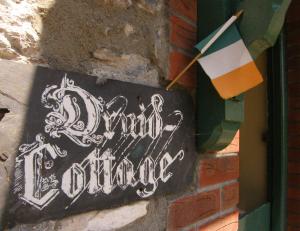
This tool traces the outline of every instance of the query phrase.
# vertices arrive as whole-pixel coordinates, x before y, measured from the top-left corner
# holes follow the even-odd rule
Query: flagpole
[[[208,43],[201,51],[203,51],[204,52],[200,52],[182,71],[172,80],[172,82],[167,85],[166,90],[168,91],[182,76],[200,57],[201,59],[201,57],[205,52],[218,38],[231,24],[243,14],[243,10],[240,10],[229,19],[220,30]],[[233,21],[226,25],[228,21],[229,21],[231,20]]]
[[[184,73],[199,59],[202,55],[202,53],[200,53],[195,57],[194,58],[180,73],[173,79],[173,80],[166,88],[167,91],[177,82],[179,78],[181,78]]]

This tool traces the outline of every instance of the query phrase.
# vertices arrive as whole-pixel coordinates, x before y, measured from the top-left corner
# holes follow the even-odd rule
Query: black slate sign
[[[110,208],[138,200],[175,193],[185,190],[192,181],[195,161],[192,100],[186,93],[178,91],[168,92],[162,89],[111,80],[101,85],[97,84],[97,78],[75,73],[67,73],[38,67],[35,73],[24,130],[23,139],[19,147],[15,162],[15,171],[10,194],[8,217],[10,222],[25,223],[31,223],[43,220],[61,217],[90,210]],[[26,81],[25,73],[14,73],[14,75],[23,75]]]

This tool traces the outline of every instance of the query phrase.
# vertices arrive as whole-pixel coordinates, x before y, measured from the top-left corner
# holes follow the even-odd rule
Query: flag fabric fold
[[[195,46],[203,55],[198,61],[206,73],[210,78],[214,86],[222,98],[227,99],[238,95],[254,87],[263,81],[263,79],[241,37],[237,28],[233,23],[235,19],[230,18],[223,26],[219,28]]]

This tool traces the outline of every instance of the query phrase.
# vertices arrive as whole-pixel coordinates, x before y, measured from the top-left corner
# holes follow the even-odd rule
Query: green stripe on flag
[[[224,32],[212,45],[205,53],[204,55],[208,55],[214,52],[230,45],[241,39],[241,37],[236,26],[237,25],[232,25],[225,31]],[[199,51],[206,45],[219,30],[222,27],[220,27],[212,33],[200,42],[195,46]]]

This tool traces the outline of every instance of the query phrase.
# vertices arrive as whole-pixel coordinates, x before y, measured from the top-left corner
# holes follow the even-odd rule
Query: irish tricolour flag
[[[226,23],[206,38],[196,45],[196,48],[200,50],[202,57],[197,60],[199,62],[206,73],[211,79],[214,86],[222,98],[227,99],[240,94],[254,87],[263,81],[262,77],[242,39],[234,22],[237,17],[233,15]]]

